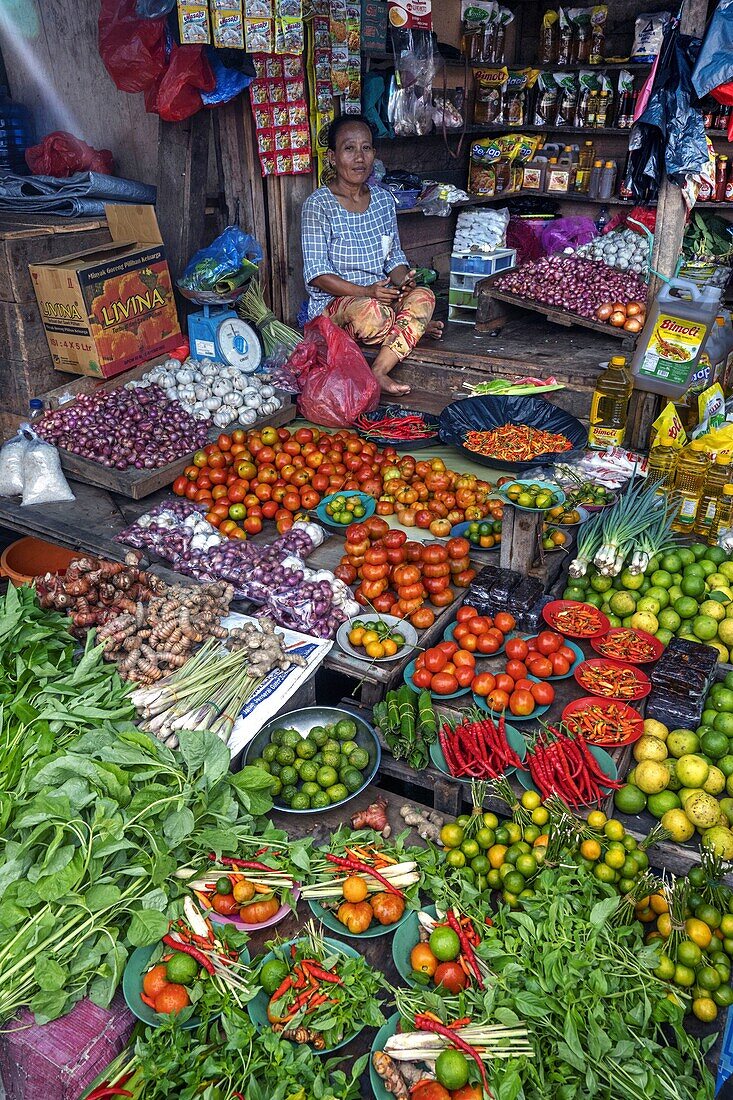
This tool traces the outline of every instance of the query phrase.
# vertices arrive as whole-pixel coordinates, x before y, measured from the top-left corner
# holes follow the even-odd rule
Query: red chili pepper
[[[293,979],[291,975],[287,975],[281,984],[270,997],[270,1003],[277,1001],[289,991],[293,986]]]
[[[326,859],[334,863],[342,869],[356,871],[362,874],[369,874],[383,885],[387,892],[403,897],[402,893],[374,868],[357,860],[339,857],[327,852]]]
[[[320,980],[343,986],[343,981],[339,976],[317,964],[312,962],[308,962],[303,964],[308,971]]]
[[[169,935],[163,937],[162,942],[178,951],[182,952],[189,955],[197,961],[210,975],[214,975],[216,971],[215,967],[208,957],[201,951],[188,944],[180,942]]]
[[[479,989],[484,989],[484,984],[473,948],[464,931],[453,910],[448,910],[447,915],[448,926],[455,931],[459,938],[463,955],[470,968],[473,972]]]

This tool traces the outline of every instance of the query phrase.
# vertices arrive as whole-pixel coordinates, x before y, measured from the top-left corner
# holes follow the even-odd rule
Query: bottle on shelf
[[[591,404],[589,422],[588,445],[594,449],[604,450],[611,446],[622,446],[627,422],[628,406],[633,390],[633,383],[625,356],[612,356],[606,368],[597,377]]]
[[[719,104],[713,121],[713,129],[727,131],[732,108],[730,104]]]
[[[611,219],[611,216],[607,206],[603,205],[600,210],[595,223],[596,228],[600,234]]]
[[[663,439],[650,450],[647,469],[647,477],[646,481],[647,487],[657,486],[657,493],[661,494],[671,491],[675,473],[679,451],[671,439]]]
[[[728,174],[725,189],[725,202],[733,202],[733,160],[729,160],[728,169]]]
[[[707,539],[718,506],[722,498],[723,491],[726,485],[730,483],[733,472],[731,468],[731,457],[728,453],[722,452],[717,454],[715,460],[709,464],[700,496],[693,529],[694,535],[703,540]]]
[[[718,503],[707,537],[709,545],[717,545],[718,533],[722,530],[733,527],[733,484],[729,483],[723,489],[722,495]]]
[[[709,459],[704,443],[700,440],[692,440],[682,451],[678,458],[675,474],[674,488],[679,504],[678,514],[673,524],[673,530],[683,533],[691,533],[694,527],[699,503],[709,464]]]
[[[633,120],[633,115],[635,98],[633,90],[624,87],[620,92],[617,107],[615,122],[617,128],[627,129],[631,127]]]
[[[714,192],[714,202],[721,202],[725,201],[728,178],[728,158],[724,153],[716,157],[715,187]]]
[[[594,147],[592,141],[586,141],[578,154],[578,162],[575,179],[574,189],[577,193],[588,194],[590,187],[590,181],[591,173],[594,161]]]
[[[37,398],[29,400],[29,420],[32,422],[40,420],[44,414],[44,404],[42,400]]]
[[[591,170],[589,188],[589,196],[592,200],[598,198],[598,194],[600,183],[600,179],[604,163],[602,159],[595,159]]]
[[[605,162],[601,175],[599,185],[599,193],[598,197],[605,200],[611,199],[614,195],[617,172],[617,162],[614,160],[609,160]]]
[[[606,128],[609,124],[609,116],[611,105],[611,93],[606,90],[602,90],[598,95],[598,103],[595,115],[595,128]]]

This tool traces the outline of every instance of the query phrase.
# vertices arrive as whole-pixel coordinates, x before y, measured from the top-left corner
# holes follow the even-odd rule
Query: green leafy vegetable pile
[[[172,876],[178,867],[209,852],[236,852],[241,838],[255,831],[255,817],[270,810],[269,775],[251,767],[231,775],[229,751],[213,733],[182,731],[180,752],[172,752],[125,720],[132,712],[126,688],[90,641],[79,663],[72,662],[74,643],[63,617],[39,609],[31,590],[10,588],[0,608],[0,809],[2,832],[0,867],[0,1024],[28,1004],[41,1024],[61,1016],[86,994],[98,1005],[110,1004],[131,947],[156,943],[167,930],[170,916],[177,915],[181,883]]]

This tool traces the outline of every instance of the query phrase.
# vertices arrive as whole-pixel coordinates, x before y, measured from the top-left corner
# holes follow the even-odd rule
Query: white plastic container
[[[721,293],[719,288],[707,287],[702,290],[689,280],[676,278],[661,290],[649,310],[644,328],[639,338],[632,364],[632,371],[636,388],[674,398],[680,397],[686,392],[697,367],[701,352],[718,313]]]

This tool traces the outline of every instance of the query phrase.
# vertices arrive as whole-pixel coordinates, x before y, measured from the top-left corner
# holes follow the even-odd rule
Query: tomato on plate
[[[505,710],[509,701],[509,693],[497,687],[488,694],[487,699],[487,703],[491,710],[499,713]]]
[[[490,629],[492,624],[488,618],[483,616],[475,616],[468,620],[468,626],[472,633],[478,636],[483,634]]]
[[[476,650],[483,655],[491,655],[497,653],[500,648],[502,643],[498,640],[494,634],[488,633],[476,638]]]
[[[479,696],[486,697],[493,691],[496,685],[496,677],[487,671],[475,676],[471,684],[472,691]]]
[[[516,621],[513,615],[507,612],[499,612],[494,618],[494,625],[506,635],[516,628]]]
[[[421,689],[429,689],[431,686],[432,674],[425,669],[416,669],[412,678],[414,686]]]
[[[459,690],[459,683],[455,676],[444,672],[439,672],[433,676],[430,685],[430,690],[438,695],[448,695],[453,694]]]
[[[527,643],[522,638],[512,638],[507,641],[505,647],[507,658],[511,660],[524,661],[528,655],[529,651]]]
[[[525,716],[529,715],[534,711],[536,703],[534,698],[530,691],[521,689],[515,691],[510,695],[509,702],[509,708],[512,714],[519,716]]]
[[[496,676],[496,688],[509,693],[513,692],[515,687],[515,681],[511,676],[505,673],[502,673]]]
[[[573,653],[573,662],[569,662],[567,658],[563,654],[561,650],[559,652],[551,654],[550,659],[552,665],[553,675],[562,676],[566,675],[570,670],[576,656]]]
[[[564,643],[564,639],[561,635],[549,630],[543,630],[537,637],[537,650],[545,656],[558,651]]]
[[[454,676],[460,687],[467,687],[471,684],[475,674],[475,670],[473,666],[461,665],[455,669]]]
[[[531,654],[527,659],[527,666],[531,674],[541,679],[546,679],[554,674],[553,664],[551,658],[537,654],[532,659]]]
[[[555,697],[555,691],[551,683],[542,682],[540,683],[533,683],[530,690],[532,697],[539,706],[551,705]]]
[[[478,615],[477,609],[467,605],[463,605],[457,610],[456,618],[458,623],[463,623]]]
[[[439,673],[444,669],[448,661],[448,656],[443,650],[436,648],[428,649],[424,654],[424,667],[432,673]]]
[[[527,667],[523,661],[519,660],[511,660],[507,662],[505,670],[506,674],[512,678],[515,682],[527,676]]]

